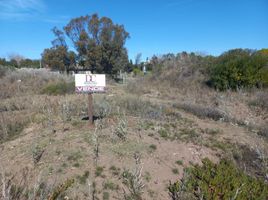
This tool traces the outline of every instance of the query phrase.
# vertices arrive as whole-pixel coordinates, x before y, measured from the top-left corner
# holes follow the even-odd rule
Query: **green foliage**
[[[90,174],[89,171],[85,171],[83,175],[82,176],[78,175],[80,176],[77,176],[77,178],[79,181],[79,183],[84,185],[85,183],[86,185],[86,180],[87,180]]]
[[[5,68],[39,68],[40,66],[40,61],[38,60],[34,60],[27,58],[25,58],[19,55],[12,55],[10,59],[10,61],[8,61],[4,58],[0,58],[0,66],[5,66]]]
[[[181,160],[177,160],[176,163],[178,165],[183,165],[183,161]]]
[[[177,168],[173,168],[172,171],[174,174],[179,174],[179,170]]]
[[[208,83],[212,86],[219,90],[234,89],[245,87],[253,87],[263,85],[267,85],[268,81],[268,71],[267,67],[268,61],[268,56],[262,53],[246,49],[234,49],[222,54],[216,60],[215,65],[211,68],[210,73],[210,79]]]
[[[177,182],[173,184],[170,184],[169,189],[170,193],[178,195],[183,193],[186,194],[194,194],[197,200],[199,198],[212,200],[215,199],[234,199],[238,200],[255,199],[268,199],[268,185],[262,180],[257,179],[249,176],[244,173],[240,170],[231,162],[226,160],[222,160],[217,164],[212,163],[210,160],[204,158],[202,166],[196,165],[191,168],[187,168],[185,176],[181,183]]]
[[[119,188],[119,186],[112,182],[113,181],[108,180],[107,181],[103,183],[103,188],[107,190],[118,190]]]
[[[138,68],[134,68],[133,71],[134,75],[137,76],[142,74],[142,71]]]
[[[126,39],[129,38],[129,33],[127,33],[122,25],[114,24],[112,20],[107,17],[103,17],[99,18],[97,14],[93,14],[92,16],[87,15],[72,19],[64,28],[66,35],[70,38],[73,43],[75,48],[78,53],[79,64],[85,68],[89,69],[90,71],[99,73],[116,74],[119,70],[127,68],[128,62],[128,57],[126,48],[124,46]]]
[[[18,137],[22,132],[27,125],[28,125],[29,121],[25,120],[25,121],[13,123],[3,124],[3,128],[2,126],[3,132],[0,132],[0,144],[7,141],[12,140]]]
[[[65,182],[60,185],[59,185],[56,187],[48,198],[48,200],[54,200],[58,199],[58,197],[64,193],[67,189],[73,185],[74,181],[74,179],[69,179],[65,181]]]
[[[150,152],[151,152],[155,151],[157,148],[158,147],[154,144],[152,144],[149,146]]]
[[[95,174],[97,177],[102,175],[104,168],[99,166],[97,166],[96,169]]]
[[[54,47],[47,49],[45,49],[42,54],[42,62],[45,67],[48,67],[53,70],[57,70],[61,72],[66,72],[70,69],[69,68],[75,65],[75,56],[74,52],[70,51],[68,51],[67,47],[63,46],[56,46],[58,47]]]
[[[45,150],[45,149],[37,145],[35,145],[32,150],[32,155],[33,161],[35,165],[39,162]]]
[[[74,82],[68,82],[63,81],[59,82],[53,83],[47,85],[43,88],[41,92],[42,94],[55,95],[63,95],[69,93],[73,93],[75,91],[75,87]]]

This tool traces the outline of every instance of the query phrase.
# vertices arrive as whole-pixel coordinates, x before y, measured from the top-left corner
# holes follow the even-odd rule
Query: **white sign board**
[[[75,86],[76,92],[81,93],[90,93],[105,92],[105,88],[106,84],[105,74],[75,74]]]

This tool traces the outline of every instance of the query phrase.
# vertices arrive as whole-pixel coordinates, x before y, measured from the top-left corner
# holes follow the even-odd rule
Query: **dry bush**
[[[265,124],[265,125],[258,127],[258,135],[262,136],[262,137],[266,138],[267,141],[268,139],[268,124]]]
[[[255,99],[252,101],[250,103],[251,106],[257,106],[268,111],[268,90],[265,90],[258,92],[256,95]]]
[[[62,80],[68,82],[72,81],[74,77],[69,77],[64,75],[51,72],[44,69],[20,69],[18,70],[12,71],[8,71],[5,76],[0,79],[0,88],[1,92],[0,95],[0,99],[9,98],[13,96],[31,94],[38,94],[45,85],[49,83],[59,81],[57,80]]]
[[[225,120],[225,121],[229,120],[229,118],[226,113],[223,112],[215,108],[207,107],[201,105],[187,104],[181,104],[177,103],[177,104],[172,105],[176,108],[182,109],[195,115],[201,118],[209,118],[217,121],[218,120]]]
[[[0,187],[1,191],[0,195],[0,199],[7,200],[28,200],[43,199],[54,200],[59,199],[57,198],[63,199],[65,192],[73,185],[74,181],[74,179],[68,179],[61,184],[57,185],[50,185],[46,183],[39,180],[38,180],[32,188],[29,184],[29,180],[30,176],[29,173],[29,169],[26,168],[22,170],[22,174],[21,175],[15,174],[7,176],[4,172],[3,168],[0,168]],[[37,178],[40,179],[40,177]]]
[[[124,95],[126,96],[118,97],[116,98],[111,101],[112,110],[112,114],[117,114],[118,107],[122,110],[127,114],[144,118],[157,119],[162,119],[163,115],[163,112],[165,108],[164,106],[160,106],[156,104],[154,104],[149,101],[142,100],[142,99],[134,95]]]
[[[29,123],[29,116],[27,113],[23,112],[19,113],[19,114],[15,112],[7,113],[4,114],[2,111],[0,114],[0,143],[16,138],[21,134],[23,130]]]

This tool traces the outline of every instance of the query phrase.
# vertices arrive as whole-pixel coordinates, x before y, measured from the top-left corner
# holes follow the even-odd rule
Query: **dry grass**
[[[15,92],[11,92],[1,84],[0,86],[6,94],[1,93],[0,112],[0,162],[9,167],[11,172],[20,174],[22,167],[27,166],[31,169],[30,180],[27,180],[29,190],[33,189],[35,182],[34,177],[42,171],[45,183],[56,190],[58,185],[73,177],[78,177],[74,184],[64,194],[70,198],[86,199],[92,197],[92,193],[98,198],[122,199],[127,196],[135,195],[132,189],[141,188],[137,198],[151,199],[150,194],[156,199],[168,199],[166,188],[169,179],[173,181],[181,176],[182,169],[192,162],[199,163],[204,156],[209,156],[212,160],[217,161],[217,156],[222,157],[228,152],[232,152],[231,144],[227,144],[223,137],[238,141],[234,133],[226,134],[224,126],[230,130],[235,127],[235,131],[239,131],[240,136],[245,138],[247,146],[262,139],[255,134],[246,135],[244,127],[232,126],[229,122],[239,120],[243,122],[247,120],[246,114],[252,114],[251,123],[257,126],[259,122],[265,123],[265,119],[257,120],[261,117],[247,103],[255,98],[255,92],[243,91],[239,93],[229,92],[219,93],[203,86],[192,85],[187,88],[167,88],[157,80],[144,78],[132,85],[124,86],[113,83],[109,85],[107,94],[94,94],[94,114],[98,119],[96,124],[102,123],[98,133],[94,137],[94,129],[88,128],[87,121],[80,120],[87,115],[87,95],[70,94],[56,95],[41,94],[42,89],[49,85],[63,81],[70,82],[74,78],[56,74],[37,73],[21,71],[7,73],[0,81],[0,83],[8,82]],[[145,182],[141,182],[142,173],[131,172],[130,177],[125,177],[129,185],[123,185],[120,169],[133,169],[133,160],[128,158],[140,153],[143,163],[144,171],[150,171],[150,179]],[[100,176],[94,176],[97,165],[103,167]],[[209,123],[215,125],[212,127],[201,127],[202,123]],[[258,133],[265,135],[268,129],[264,127],[263,131]],[[35,88],[36,83],[40,81],[41,88]],[[135,184],[132,180],[133,176],[138,176]],[[266,158],[267,153],[261,150],[261,154]],[[244,163],[251,163],[238,160],[237,164]],[[118,188],[113,190],[112,182]],[[258,167],[251,172],[258,172]],[[127,188],[133,184],[134,188]],[[125,92],[127,87],[130,92]],[[97,157],[97,163],[93,162]],[[113,135],[116,130],[117,136]],[[54,190],[49,190],[47,194]]]

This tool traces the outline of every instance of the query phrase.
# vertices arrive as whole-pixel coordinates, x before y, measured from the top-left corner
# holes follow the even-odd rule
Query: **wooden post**
[[[88,114],[89,122],[89,126],[92,127],[94,123],[93,122],[93,97],[92,93],[89,93],[88,96]]]

